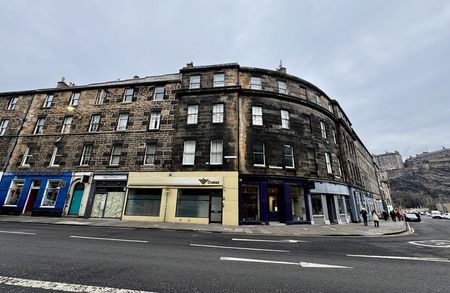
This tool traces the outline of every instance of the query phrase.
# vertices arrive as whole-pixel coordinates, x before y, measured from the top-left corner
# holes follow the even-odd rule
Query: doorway
[[[219,190],[215,191],[215,190],[211,192],[210,197],[210,205],[209,222],[212,223],[222,223],[222,190]]]
[[[93,205],[91,215],[92,218],[121,218],[124,203],[125,193],[121,192],[110,191],[106,193],[95,193],[94,198]]]
[[[76,183],[74,189],[72,196],[72,197],[69,210],[68,215],[77,216],[78,216],[82,199],[84,191],[84,184],[82,183]]]
[[[334,199],[334,195],[326,195],[326,199],[328,212],[328,217],[331,225],[332,224],[336,224],[337,222],[336,208]]]
[[[29,193],[24,211],[23,213],[26,214],[31,214],[32,211],[36,201],[39,191],[41,183],[41,180],[32,180],[32,181]]]
[[[283,205],[284,203],[283,198],[283,194],[281,186],[277,185],[268,185],[267,192],[268,199],[269,217],[269,221],[280,221],[285,218],[284,217],[284,212]]]

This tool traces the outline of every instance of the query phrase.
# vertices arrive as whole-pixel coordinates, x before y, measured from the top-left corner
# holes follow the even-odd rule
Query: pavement
[[[343,236],[376,237],[411,233],[412,231],[407,222],[380,221],[380,227],[376,228],[369,221],[369,226],[365,226],[361,223],[353,223],[333,225],[286,225],[282,224],[270,225],[256,225],[228,226],[217,224],[196,224],[174,223],[160,223],[141,221],[128,221],[116,219],[106,219],[66,217],[50,217],[20,216],[0,215],[0,222],[23,223],[33,223],[63,225],[106,227],[145,229],[153,229],[187,231],[194,231],[216,233],[226,233],[254,235],[293,236]]]

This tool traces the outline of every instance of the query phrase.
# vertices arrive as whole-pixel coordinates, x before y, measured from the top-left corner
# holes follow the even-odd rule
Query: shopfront
[[[239,201],[240,210],[239,214],[240,224],[268,224],[272,222],[277,222],[289,224],[310,223],[310,201],[308,183],[307,181],[298,180],[286,178],[280,178],[256,176],[241,176],[240,181],[240,203]]]
[[[91,190],[93,174],[90,172],[76,172],[78,173],[73,173],[70,188],[68,194],[68,199],[66,200],[66,204],[63,215],[68,216],[79,217],[83,217],[85,213],[90,191]]]
[[[339,184],[327,182],[315,182],[315,188],[311,190],[312,220],[312,224],[340,224],[349,223],[351,219],[351,212],[349,190],[347,186]]]
[[[63,211],[67,194],[71,179],[71,172],[61,173],[53,173],[39,172],[27,173],[7,173],[4,174],[0,183],[0,196],[1,212],[5,214],[13,214],[18,215],[23,214],[45,216],[61,216]]]
[[[94,174],[91,189],[87,203],[86,211],[84,216],[92,218],[121,218],[124,205],[128,174]]]
[[[237,172],[139,172],[129,174],[125,206],[122,219],[127,220],[133,220],[159,222],[186,223],[193,223],[202,224],[217,223],[227,225],[237,225],[238,181]]]

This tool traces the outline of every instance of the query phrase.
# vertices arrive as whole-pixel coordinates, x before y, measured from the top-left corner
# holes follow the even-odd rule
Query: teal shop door
[[[84,188],[84,184],[82,183],[77,183],[74,188],[74,192],[73,193],[71,202],[68,214],[71,215],[78,215],[79,213],[81,201],[83,196]]]

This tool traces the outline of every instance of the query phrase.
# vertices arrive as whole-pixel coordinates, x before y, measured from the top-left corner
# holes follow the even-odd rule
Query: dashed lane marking
[[[450,248],[450,240],[425,240],[423,241],[410,241],[407,243],[414,245],[422,246],[426,247],[439,248]]]
[[[92,237],[84,236],[79,236],[74,235],[68,237],[73,238],[81,239],[96,240],[113,241],[124,242],[143,243],[148,243],[148,241],[144,240],[123,239],[109,238]]]
[[[254,239],[236,238],[232,238],[232,241],[236,241],[251,242],[260,242],[279,243],[297,243],[306,242],[308,241],[298,240],[292,240],[288,239],[282,240],[278,240],[260,239]]]
[[[253,248],[241,247],[222,246],[211,245],[195,244],[190,244],[190,246],[197,247],[213,248],[224,249],[244,250],[255,251],[274,252],[286,253],[290,252],[288,250],[284,250],[266,249]]]
[[[28,288],[44,289],[48,290],[68,292],[100,293],[113,293],[111,292],[120,293],[152,293],[148,291],[131,290],[129,289],[123,289],[107,287],[101,287],[86,285],[75,284],[56,282],[35,280],[2,276],[0,276],[0,284]]]
[[[243,262],[260,263],[279,264],[300,266],[304,268],[347,268],[345,269],[352,268],[352,267],[333,265],[305,262],[293,262],[279,261],[267,260],[253,259],[245,258],[225,257],[221,257],[220,260],[225,261],[234,261]]]
[[[450,264],[450,260],[445,258],[438,258],[418,257],[413,257],[393,256],[389,256],[369,255],[359,255],[347,254],[347,256],[352,257],[371,258],[387,259],[404,260],[420,261],[439,262],[449,262]]]
[[[27,235],[36,235],[36,233],[28,232],[12,231],[0,231],[0,233],[11,234]]]

